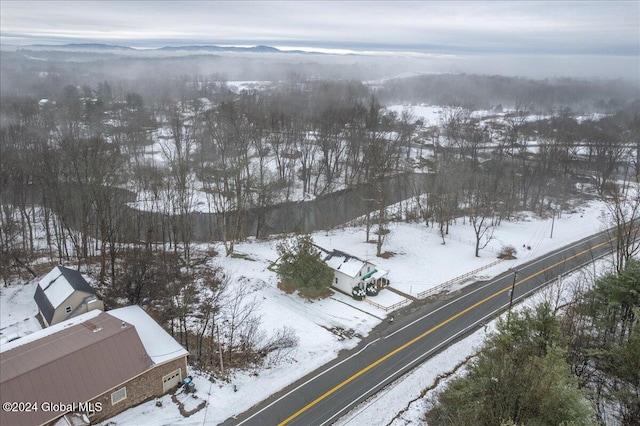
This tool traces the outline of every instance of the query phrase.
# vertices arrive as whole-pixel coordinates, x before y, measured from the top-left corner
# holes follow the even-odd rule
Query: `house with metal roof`
[[[58,266],[53,269],[39,281],[34,297],[39,310],[39,314],[45,326],[50,326],[92,310],[104,310],[104,303],[96,297],[95,292],[81,274],[77,271],[62,266]]]
[[[316,245],[315,247],[321,252],[321,256],[324,261],[334,272],[334,280],[332,284],[333,287],[345,293],[352,294],[354,287],[358,287],[364,291],[367,285],[372,282],[376,284],[377,288],[385,287],[388,283],[387,277],[388,271],[377,268],[375,264],[338,250],[328,250]]]
[[[188,352],[177,342],[139,306],[131,306],[104,312],[93,310],[3,345],[0,354],[0,392],[3,402],[24,403],[0,412],[0,425],[46,425],[63,418],[77,422],[79,417],[87,424],[102,421],[126,409],[176,388],[186,376]]]

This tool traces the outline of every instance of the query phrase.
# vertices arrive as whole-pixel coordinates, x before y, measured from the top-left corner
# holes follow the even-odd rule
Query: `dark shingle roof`
[[[95,294],[95,292],[90,286],[84,278],[79,272],[62,266],[57,267],[64,277],[74,289],[92,294]]]
[[[52,319],[59,304],[55,307],[47,293],[51,293],[60,290],[56,289],[62,286],[70,286],[75,291],[79,291],[94,295],[95,292],[79,272],[62,266],[57,266],[43,278],[37,286],[34,298],[39,309],[47,323],[50,324]],[[50,282],[44,282],[45,279]]]
[[[55,310],[48,298],[46,296],[42,288],[38,285],[36,287],[36,291],[34,297],[36,303],[40,312],[43,317],[47,322],[49,325],[51,321],[55,312]]]

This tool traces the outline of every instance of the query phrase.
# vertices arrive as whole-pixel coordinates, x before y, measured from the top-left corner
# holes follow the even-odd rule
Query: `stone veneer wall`
[[[92,423],[100,422],[121,412],[131,407],[139,404],[151,398],[163,395],[163,385],[162,378],[180,367],[183,380],[187,374],[186,356],[181,358],[162,364],[156,366],[145,373],[91,400],[92,403],[102,403],[102,411],[95,413],[90,419]],[[111,403],[111,394],[122,388],[126,387],[127,398],[113,405]]]

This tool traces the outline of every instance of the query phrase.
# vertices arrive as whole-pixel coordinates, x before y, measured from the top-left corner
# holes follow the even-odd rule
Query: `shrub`
[[[363,300],[366,295],[366,291],[358,286],[354,286],[352,290],[352,297],[357,300]]]
[[[375,283],[368,283],[366,287],[366,292],[367,296],[376,296],[379,292],[379,291]]]
[[[517,250],[513,246],[509,245],[510,246],[505,246],[503,247],[498,255],[498,258],[508,260],[512,259],[516,259]]]

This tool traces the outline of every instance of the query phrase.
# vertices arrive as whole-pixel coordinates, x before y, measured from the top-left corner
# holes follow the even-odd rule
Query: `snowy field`
[[[258,303],[264,330],[268,333],[285,325],[293,328],[300,340],[296,352],[281,363],[257,370],[236,373],[229,382],[210,382],[197,371],[192,371],[197,389],[194,405],[206,399],[208,405],[188,418],[181,415],[175,402],[168,396],[134,407],[107,421],[109,425],[170,424],[215,424],[243,411],[336,357],[341,350],[352,348],[378,324],[391,313],[339,293],[321,301],[306,301],[295,294],[289,295],[277,289],[277,275],[267,268],[277,257],[275,247],[277,240],[262,241],[252,240],[237,245],[237,252],[247,255],[243,258],[218,257],[213,260],[233,277],[233,282],[249,291]],[[524,214],[515,222],[504,222],[495,230],[493,239],[477,259],[474,255],[473,229],[460,218],[452,227],[444,245],[437,231],[418,223],[392,223],[382,250],[394,253],[389,259],[376,258],[374,244],[366,243],[363,227],[351,227],[313,234],[314,241],[324,248],[341,250],[372,262],[388,271],[392,287],[414,296],[427,289],[497,261],[496,254],[503,245],[512,245],[518,249],[518,259],[504,262],[478,273],[457,285],[491,277],[556,248],[566,245],[603,229],[603,204],[595,201],[575,208],[554,220],[537,218],[532,214]],[[0,289],[0,332],[8,333],[15,329],[24,334],[37,330],[33,317],[37,311],[33,297],[37,280]],[[437,357],[424,364],[431,376],[418,374],[410,387],[415,394],[432,382],[434,375],[447,371],[460,359],[448,354],[467,353],[481,341],[481,336],[465,340],[465,350],[448,349],[443,358]],[[380,295],[370,299],[384,306],[389,306],[405,298],[384,289]],[[411,400],[410,393],[397,400],[398,412]],[[381,421],[362,423],[363,413],[349,424],[387,424]],[[555,228],[550,239],[552,222]],[[376,411],[368,408],[364,412]]]
[[[425,105],[391,105],[386,107],[386,110],[395,112],[400,116],[405,111],[413,115],[417,119],[422,120],[425,127],[440,125],[440,117],[444,107],[439,106]]]

